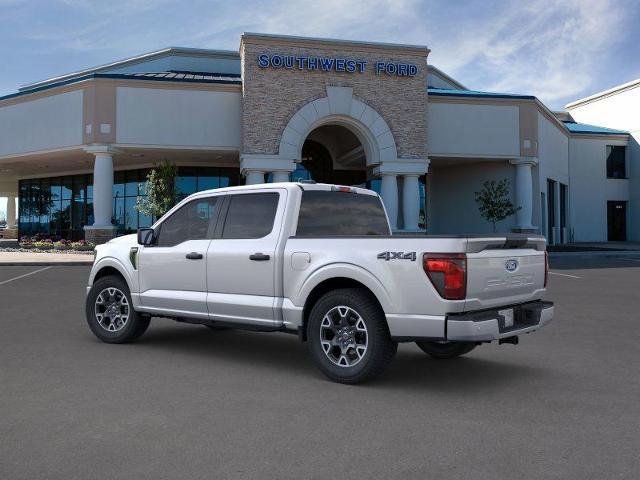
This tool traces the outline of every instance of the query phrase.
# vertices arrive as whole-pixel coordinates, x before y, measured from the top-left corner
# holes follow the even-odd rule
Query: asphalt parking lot
[[[137,344],[111,346],[97,341],[84,321],[84,289],[89,267],[0,267],[0,479],[50,479],[321,478],[628,479],[640,476],[640,312],[640,258],[572,257],[553,259],[548,298],[556,302],[556,319],[544,330],[521,338],[520,345],[483,345],[463,359],[432,361],[413,344],[402,344],[394,362],[381,379],[358,387],[331,383],[316,370],[296,336],[235,331],[212,332],[203,327],[157,319]]]

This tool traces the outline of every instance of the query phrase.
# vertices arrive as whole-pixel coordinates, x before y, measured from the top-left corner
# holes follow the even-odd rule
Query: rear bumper
[[[553,319],[554,306],[552,302],[544,302],[539,300],[501,308],[441,316],[390,314],[386,315],[391,336],[395,341],[404,342],[423,340],[441,341],[445,340],[465,342],[486,342],[516,336],[538,330]],[[509,326],[505,325],[505,318],[498,312],[513,308],[513,325]]]
[[[536,331],[553,320],[554,306],[552,302],[535,301],[510,307],[514,310],[513,325],[506,326],[504,317],[497,312],[507,309],[489,310],[448,316],[447,321],[446,339],[452,341],[476,342],[498,340]]]

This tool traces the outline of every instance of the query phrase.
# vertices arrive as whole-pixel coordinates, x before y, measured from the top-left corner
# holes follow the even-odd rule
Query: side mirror
[[[151,246],[155,244],[155,233],[153,228],[139,228],[137,234],[137,240],[138,244],[145,246]]]

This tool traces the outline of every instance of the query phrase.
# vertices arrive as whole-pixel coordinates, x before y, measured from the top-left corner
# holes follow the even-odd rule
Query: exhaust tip
[[[517,336],[514,336],[510,337],[499,339],[499,345],[506,344],[510,344],[517,345],[519,342],[519,337]]]

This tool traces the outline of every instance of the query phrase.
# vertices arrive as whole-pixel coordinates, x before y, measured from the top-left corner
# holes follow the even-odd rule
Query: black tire
[[[107,343],[125,343],[133,341],[142,335],[147,329],[150,322],[150,318],[135,311],[131,299],[130,291],[125,281],[119,276],[112,275],[101,278],[94,283],[87,297],[86,304],[86,317],[89,327],[96,337]],[[115,331],[110,331],[103,327],[98,320],[96,313],[96,301],[101,293],[108,289],[116,289],[126,297],[128,316],[123,326]]]
[[[435,342],[419,341],[421,342],[416,342],[417,346],[432,358],[435,359],[448,359],[455,358],[468,353],[474,349],[477,345],[476,343],[468,342]]]
[[[397,350],[397,343],[391,339],[384,314],[379,305],[368,291],[356,288],[347,288],[332,291],[325,294],[316,302],[311,311],[307,325],[307,333],[308,345],[311,355],[315,363],[322,372],[333,381],[346,384],[355,384],[364,382],[380,375],[393,359]],[[355,349],[349,347],[347,354],[337,353],[340,357],[348,355],[355,356],[359,359],[352,365],[340,366],[328,357],[333,353],[325,353],[322,344],[322,336],[326,332],[321,332],[321,327],[325,317],[339,307],[346,307],[356,314],[351,321],[360,325],[360,319],[365,324],[366,332],[352,330],[351,335],[357,336],[362,344],[367,339],[363,354],[355,353]],[[335,345],[334,349],[341,351],[341,347]],[[327,331],[327,327],[322,327]]]

